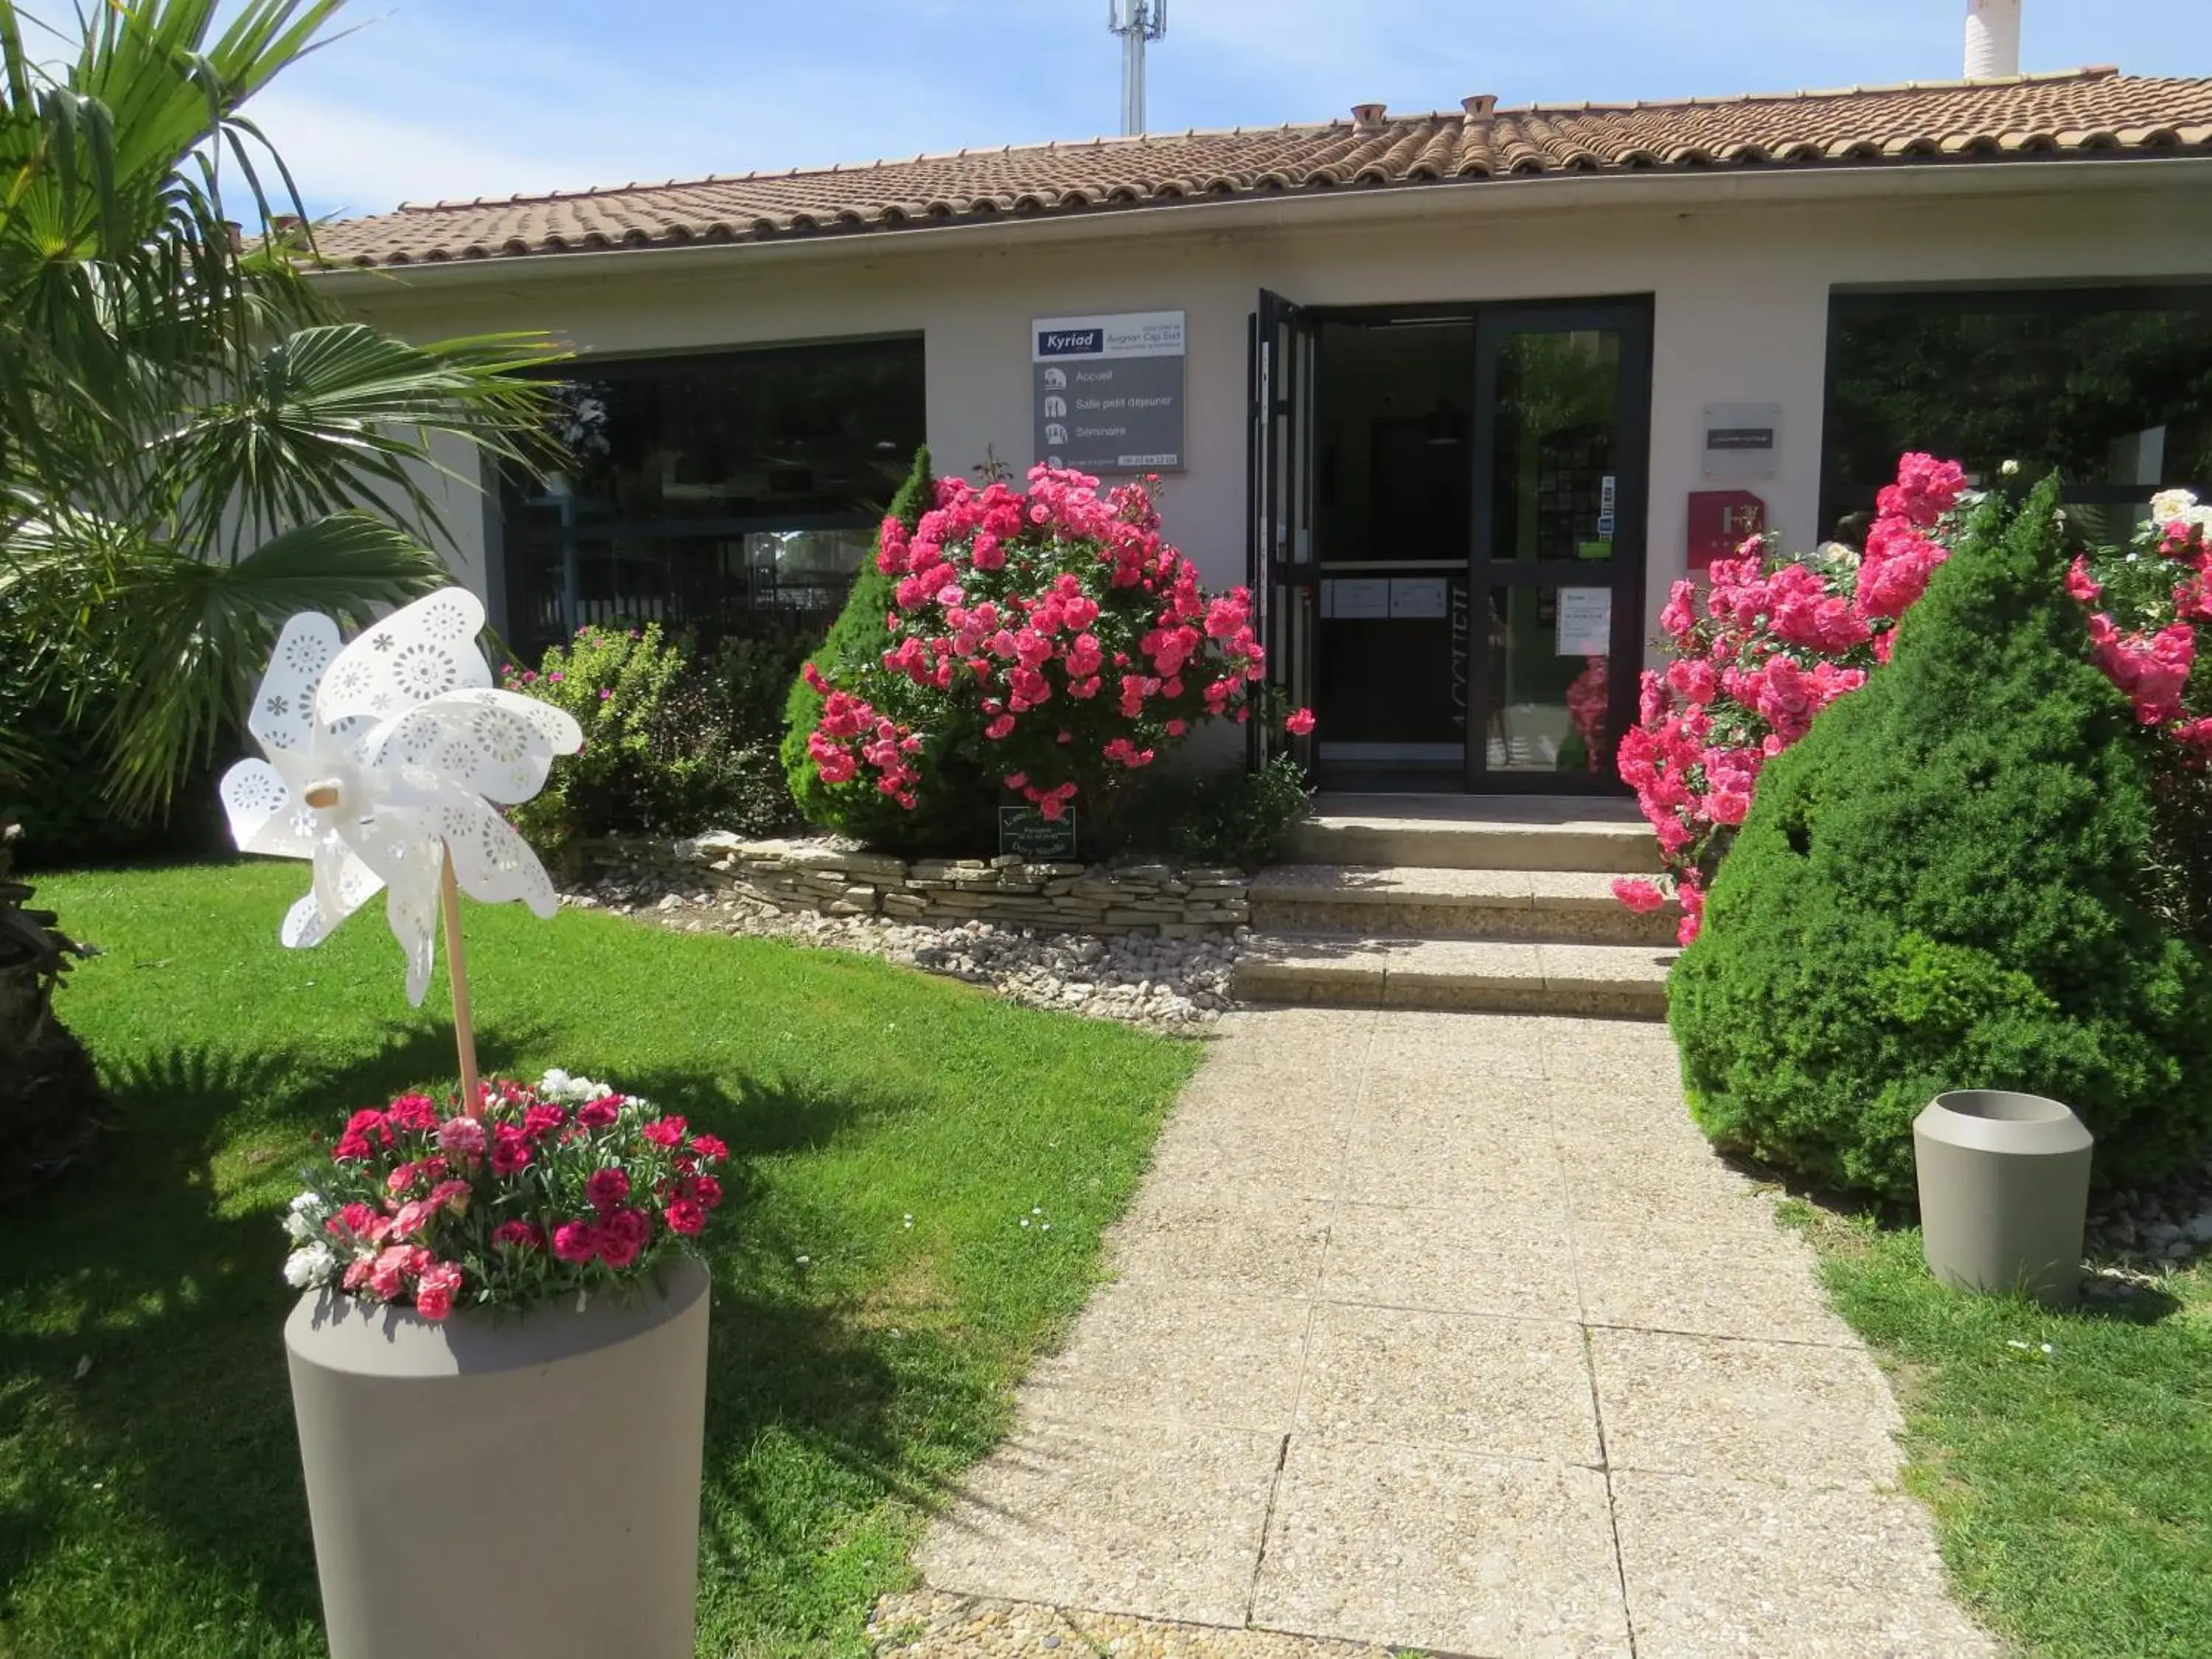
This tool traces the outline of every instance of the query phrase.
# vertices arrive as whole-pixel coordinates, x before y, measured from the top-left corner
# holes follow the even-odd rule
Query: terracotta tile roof
[[[1399,118],[1362,106],[1352,121],[1010,148],[817,170],[422,205],[322,227],[317,242],[325,260],[347,265],[400,264],[705,242],[737,242],[1242,197],[1547,175],[1822,167],[2151,155],[2212,155],[2212,80],[2135,77],[2095,68],[2058,75],[1660,103],[1494,109],[1491,99],[1468,99],[1464,111]]]

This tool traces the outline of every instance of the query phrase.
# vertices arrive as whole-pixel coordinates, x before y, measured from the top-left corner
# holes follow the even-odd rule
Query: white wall
[[[1516,196],[1521,185],[1342,194],[1325,201],[1262,204],[1249,213],[1186,210],[749,249],[642,255],[579,255],[342,280],[347,302],[364,315],[418,338],[505,328],[551,329],[581,353],[620,355],[872,334],[921,332],[927,341],[928,434],[940,471],[967,471],[992,451],[1019,469],[1031,462],[1028,321],[1035,316],[1171,308],[1188,313],[1187,471],[1170,477],[1163,510],[1170,534],[1218,584],[1243,580],[1247,319],[1261,286],[1310,306],[1651,295],[1656,307],[1647,596],[1652,616],[1685,563],[1686,495],[1700,487],[1700,419],[1708,402],[1778,402],[1783,410],[1778,477],[1754,488],[1789,544],[1808,544],[1817,516],[1827,305],[1833,287],[2212,276],[2212,216],[2203,213],[2201,163],[1873,168],[1838,185],[1835,173],[1697,181],[1698,191],[1592,179]],[[485,559],[477,514],[456,504],[459,568],[481,592]]]

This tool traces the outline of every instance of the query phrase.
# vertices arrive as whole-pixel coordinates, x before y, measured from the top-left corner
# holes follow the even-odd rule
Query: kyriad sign
[[[1047,464],[1096,474],[1182,470],[1183,460],[1185,313],[1178,311],[1034,319],[1031,325],[1036,455]]]

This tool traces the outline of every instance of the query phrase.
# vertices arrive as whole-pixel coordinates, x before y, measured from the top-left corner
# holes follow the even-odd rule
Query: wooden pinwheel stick
[[[481,1116],[484,1109],[480,1085],[464,952],[459,891],[451,856],[441,846],[441,902],[461,1082],[463,1110],[471,1119]]]

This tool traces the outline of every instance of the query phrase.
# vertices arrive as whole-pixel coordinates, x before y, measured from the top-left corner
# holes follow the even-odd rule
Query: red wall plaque
[[[1759,496],[1745,489],[1691,491],[1688,497],[1687,565],[1692,574],[1705,573],[1714,559],[1733,557],[1743,541],[1765,530],[1765,505]]]

